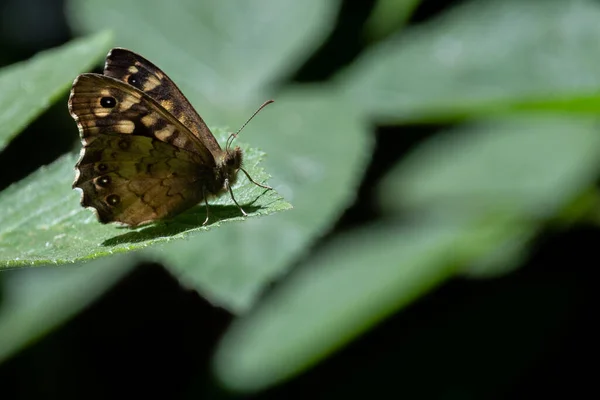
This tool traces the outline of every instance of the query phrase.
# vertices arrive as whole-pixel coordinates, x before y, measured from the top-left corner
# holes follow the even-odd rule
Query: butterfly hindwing
[[[107,56],[104,71],[104,75],[112,77],[133,86],[142,91],[159,103],[193,133],[207,148],[215,157],[222,152],[221,148],[206,124],[172,80],[150,61],[139,55],[129,50],[121,48],[113,48]]]
[[[159,219],[175,215],[198,203],[203,197],[201,182],[210,178],[210,169],[201,168],[196,154],[179,149],[166,143],[143,136],[115,134],[105,134],[92,137],[86,143],[77,166],[78,173],[73,186],[82,189],[81,205],[95,209],[99,220],[104,223],[116,221],[132,226],[136,226]]]

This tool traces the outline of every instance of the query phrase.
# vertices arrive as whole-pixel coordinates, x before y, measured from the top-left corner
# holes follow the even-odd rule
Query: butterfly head
[[[238,171],[242,168],[243,154],[241,148],[238,146],[232,148],[233,141],[237,138],[238,135],[248,123],[251,120],[267,105],[273,102],[273,100],[268,100],[260,106],[256,112],[247,120],[237,132],[230,134],[226,142],[224,154],[220,168],[222,178],[226,179],[231,186],[236,180]]]
[[[237,175],[238,170],[242,167],[243,155],[241,148],[237,146],[232,149],[227,149],[223,161],[223,169],[225,173],[225,176],[229,181],[231,183],[235,182]]]

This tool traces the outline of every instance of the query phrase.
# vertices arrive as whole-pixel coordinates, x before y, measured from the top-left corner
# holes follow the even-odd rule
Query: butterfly
[[[233,139],[260,110],[273,100],[266,101],[236,133],[230,135],[223,150],[206,124],[172,80],[150,61],[132,51],[122,48],[113,48],[107,55],[103,74],[83,73],[74,80],[68,103],[69,112],[77,124],[83,148],[76,166],[77,173],[72,187],[81,189],[81,206],[94,209],[100,223],[114,222],[133,227],[173,217],[204,200],[206,211],[205,225],[209,219],[208,197],[215,196],[228,192],[243,215],[247,215],[235,199],[232,189],[240,169],[252,183],[266,189],[272,188],[254,181],[243,167],[243,152],[238,146],[231,148]]]

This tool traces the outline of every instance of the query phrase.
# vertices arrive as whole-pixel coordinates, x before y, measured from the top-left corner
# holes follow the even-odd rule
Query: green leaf
[[[526,247],[544,225],[561,215],[566,208],[569,213],[584,216],[594,206],[594,202],[581,202],[580,198],[592,187],[600,171],[600,139],[597,128],[597,118],[537,116],[485,121],[462,126],[431,139],[414,150],[412,154],[392,169],[382,181],[378,191],[382,209],[391,215],[429,216],[434,215],[442,220],[476,220],[489,226],[504,225],[505,235],[486,257],[474,262],[468,272],[472,276],[493,276],[516,268],[527,253]],[[573,205],[589,208],[581,211],[572,210]]]
[[[256,0],[239,2],[234,0],[210,1],[183,0],[173,3],[156,0],[146,1],[142,7],[138,2],[112,0],[70,0],[69,5],[71,25],[81,32],[89,32],[109,28],[115,31],[118,45],[140,53],[164,70],[182,89],[204,115],[209,107],[217,112],[224,108],[238,108],[259,103],[267,97],[266,86],[279,81],[297,69],[322,42],[331,30],[339,5],[339,1],[308,0],[300,2],[293,0]]]
[[[468,224],[448,224],[423,223],[404,226],[371,226],[337,238],[305,262],[246,315],[235,320],[219,344],[214,361],[214,370],[218,379],[230,390],[245,392],[258,391],[287,379],[310,367],[398,309],[415,300],[452,275],[465,259],[474,255],[472,251],[463,251],[464,245],[476,237],[493,243],[495,233],[485,228],[476,230]]]
[[[420,3],[420,0],[379,0],[375,2],[375,7],[365,25],[366,34],[370,40],[375,40],[380,39],[392,33],[407,22],[413,12]]]
[[[238,313],[249,309],[267,283],[282,275],[316,238],[324,233],[352,202],[372,151],[372,142],[368,139],[366,126],[356,113],[331,89],[293,90],[279,96],[276,102],[250,124],[242,134],[249,141],[261,143],[268,155],[264,165],[274,176],[270,182],[277,191],[294,204],[294,210],[267,218],[256,219],[240,224],[226,226],[195,240],[170,242],[155,251],[157,260],[162,262],[187,285],[194,287],[210,300]]]
[[[40,53],[29,60],[6,67],[0,70],[0,128],[0,152],[4,149],[8,142],[29,123],[46,109],[61,95],[66,91],[78,73],[88,69],[97,63],[107,52],[113,37],[109,33],[105,32],[99,34],[70,42],[60,47]]]
[[[348,96],[364,111],[382,120],[390,122],[448,120],[476,115],[487,115],[510,111],[514,109],[555,108],[566,106],[568,111],[590,111],[591,106],[598,112],[600,81],[597,66],[600,62],[600,3],[589,0],[572,1],[552,0],[494,0],[490,1],[473,1],[455,8],[440,17],[425,24],[406,30],[369,51],[339,76],[337,81],[346,87]],[[595,104],[589,105],[590,96]]]
[[[600,141],[597,118],[537,116],[485,121],[468,124],[444,133],[423,144],[401,163],[396,166],[382,182],[380,192],[382,207],[389,212],[412,212],[429,208],[442,209],[455,214],[478,214],[509,213],[533,220],[543,220],[551,218],[592,184],[598,175],[600,164]]]
[[[211,202],[211,223],[206,227],[201,225],[206,217],[204,204],[200,204],[169,221],[135,229],[121,228],[117,226],[100,224],[92,213],[79,205],[79,193],[70,189],[74,173],[75,155],[67,155],[48,167],[43,167],[31,176],[0,193],[0,267],[66,263],[90,259],[111,254],[139,249],[150,245],[178,238],[185,238],[218,226],[223,222],[244,219],[228,195]],[[246,206],[246,210],[251,217],[269,214],[291,208],[276,192],[263,190],[242,177],[233,188],[239,203]],[[263,154],[257,150],[241,145],[245,153],[245,164],[248,172],[257,182],[265,181],[268,177],[258,165]],[[215,133],[225,140],[227,133],[219,131]]]
[[[112,260],[99,260],[84,266],[71,266],[63,269],[49,268],[41,268],[4,271],[0,275],[1,292],[3,296],[0,305],[0,363],[22,348],[33,342],[83,309],[131,270],[133,263],[127,262],[119,263]]]

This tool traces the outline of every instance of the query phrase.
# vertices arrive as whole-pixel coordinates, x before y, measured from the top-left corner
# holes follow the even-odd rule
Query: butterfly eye
[[[113,97],[102,97],[100,100],[100,105],[104,108],[112,108],[116,106],[116,99]]]

